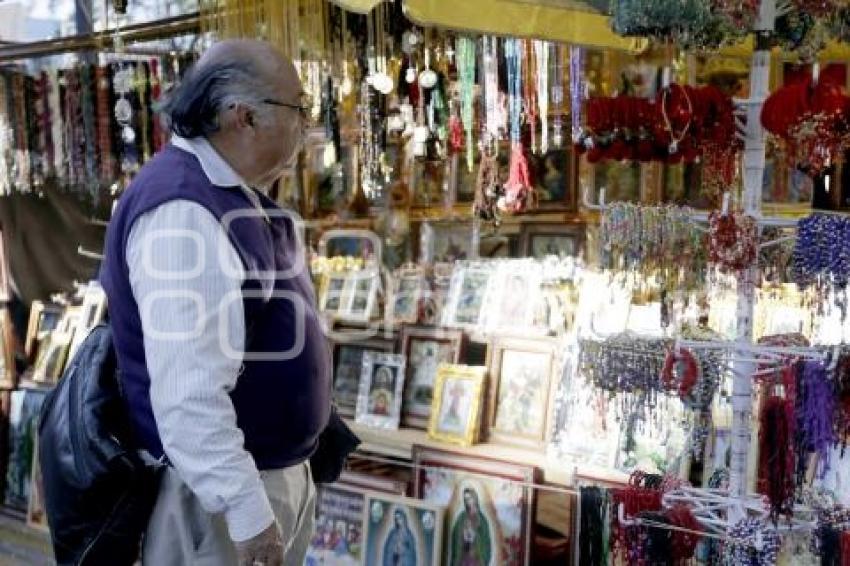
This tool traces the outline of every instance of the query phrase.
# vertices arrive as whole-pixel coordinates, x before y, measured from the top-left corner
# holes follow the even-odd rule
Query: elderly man
[[[169,462],[145,537],[142,561],[152,565],[302,565],[312,531],[316,492],[308,463],[330,415],[330,354],[314,304],[314,294],[292,218],[262,193],[295,158],[301,144],[305,118],[300,84],[294,66],[269,45],[259,41],[226,41],[208,50],[161,107],[174,134],[172,142],[143,168],[122,197],[108,231],[102,282],[107,294],[123,389],[138,442],[155,456]]]

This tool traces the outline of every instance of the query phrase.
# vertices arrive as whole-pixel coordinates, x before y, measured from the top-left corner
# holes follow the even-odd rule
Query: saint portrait
[[[473,384],[467,380],[457,379],[448,379],[443,388],[437,430],[442,433],[463,434],[469,425],[469,415],[472,404]]]
[[[489,279],[489,273],[470,271],[464,275],[456,310],[455,320],[461,324],[477,324],[481,310],[487,283]]]
[[[323,485],[318,488],[314,530],[305,560],[305,566],[352,566],[360,563],[363,544],[362,526],[364,515],[365,491],[347,486]]]
[[[396,374],[395,373],[397,368],[383,365],[376,365],[373,369],[373,375],[369,393],[369,413],[380,416],[388,416],[394,396]]]
[[[497,405],[496,409],[495,428],[501,431],[523,436],[538,437],[544,433],[546,399],[551,368],[551,356],[544,353],[513,350],[503,350]]]
[[[401,413],[403,379],[405,368],[404,356],[370,351],[364,351],[362,361],[360,379],[355,415],[358,423],[390,429],[398,429]]]
[[[374,494],[367,497],[366,545],[365,564],[383,566],[438,566],[440,562],[443,509],[435,505],[413,499]]]
[[[419,466],[414,485],[415,495],[426,501],[446,507],[446,535],[444,563],[450,566],[522,566],[530,563],[530,552],[532,516],[534,505],[534,490],[522,484],[536,480],[540,476],[534,467],[447,451],[414,446],[414,463]]]
[[[423,339],[412,339],[410,343],[408,374],[408,382],[405,394],[405,403],[411,406],[423,406],[429,408],[432,402],[434,382],[438,365],[442,363],[451,363],[455,361],[456,348],[450,343],[442,341]]]
[[[482,511],[479,492],[470,485],[462,489],[462,506],[460,511],[452,521],[450,526],[449,555],[448,566],[490,566],[493,555],[491,527],[490,522]]]

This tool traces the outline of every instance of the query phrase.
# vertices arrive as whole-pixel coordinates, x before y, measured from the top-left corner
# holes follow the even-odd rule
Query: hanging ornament
[[[430,66],[430,50],[426,48],[425,51],[425,68],[419,75],[419,85],[423,88],[429,90],[436,86],[438,79],[438,75]]]

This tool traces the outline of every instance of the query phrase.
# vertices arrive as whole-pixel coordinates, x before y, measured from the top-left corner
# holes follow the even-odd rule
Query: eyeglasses
[[[309,118],[309,114],[310,110],[308,106],[304,104],[295,104],[287,103],[274,99],[267,98],[262,101],[267,104],[284,107],[290,108],[298,110],[302,117],[306,122]]]

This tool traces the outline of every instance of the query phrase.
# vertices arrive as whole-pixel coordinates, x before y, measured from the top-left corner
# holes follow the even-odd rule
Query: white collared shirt
[[[204,206],[189,200],[170,200],[139,217],[133,224],[128,239],[126,253],[130,281],[143,326],[146,362],[151,382],[150,399],[162,445],[176,471],[208,512],[223,513],[231,538],[238,542],[254,537],[274,522],[274,515],[253,457],[244,449],[244,435],[236,424],[236,415],[229,393],[235,386],[242,360],[227,356],[219,341],[219,323],[224,317],[228,322],[228,339],[232,349],[244,350],[245,328],[243,302],[224,299],[239,295],[245,276],[242,262],[219,222]],[[205,138],[172,137],[171,144],[196,156],[211,184],[222,187],[241,186],[254,205],[262,210],[259,199]]]

